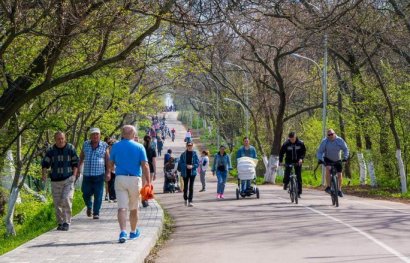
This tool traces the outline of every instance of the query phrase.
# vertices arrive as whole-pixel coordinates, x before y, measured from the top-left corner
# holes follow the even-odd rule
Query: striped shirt
[[[98,146],[94,149],[92,148],[91,141],[90,142],[89,140],[84,142],[83,147],[84,158],[83,175],[86,176],[99,176],[105,173],[105,159],[106,153],[108,146],[108,144],[102,141],[99,142]]]
[[[52,181],[62,181],[72,176],[73,174],[73,168],[78,166],[79,159],[75,149],[72,144],[67,143],[64,148],[58,148],[55,144],[47,150],[45,156],[41,162],[42,168],[47,168],[47,169],[51,167],[50,177]]]

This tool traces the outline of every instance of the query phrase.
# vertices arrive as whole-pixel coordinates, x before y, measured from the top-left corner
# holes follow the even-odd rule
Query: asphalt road
[[[237,200],[235,194],[236,184],[227,184],[224,200],[216,200],[216,179],[209,173],[207,192],[199,193],[200,187],[199,176],[196,181],[194,199],[195,207],[185,207],[181,193],[167,194],[157,194],[156,198],[175,220],[175,231],[168,242],[159,252],[156,262],[179,262],[295,262],[369,262],[375,263],[388,262],[410,262],[410,206],[399,203],[346,196],[340,199],[340,208],[332,207],[329,195],[321,191],[305,190],[299,205],[291,204],[287,192],[282,190],[281,186],[264,185],[259,187],[261,196],[259,200],[254,197]],[[183,136],[186,130],[176,119],[176,113],[168,113],[168,125],[177,129],[177,137],[174,143],[167,141],[164,149],[171,148],[178,154],[184,150]],[[162,189],[162,175],[156,183],[156,190]]]

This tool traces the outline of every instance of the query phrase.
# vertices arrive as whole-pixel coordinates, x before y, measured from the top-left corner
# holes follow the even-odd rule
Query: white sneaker
[[[188,207],[193,207],[194,205],[192,202],[188,202]]]

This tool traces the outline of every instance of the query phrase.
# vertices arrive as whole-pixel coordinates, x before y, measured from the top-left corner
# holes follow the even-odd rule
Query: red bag
[[[144,185],[140,191],[140,195],[141,194],[143,200],[155,199],[154,198],[154,194],[153,185],[151,184],[146,184],[145,187]]]

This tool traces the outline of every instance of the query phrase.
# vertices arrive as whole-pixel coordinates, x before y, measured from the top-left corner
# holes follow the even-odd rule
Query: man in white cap
[[[99,128],[90,128],[90,140],[85,141],[81,152],[79,166],[81,172],[81,167],[83,164],[83,181],[82,186],[83,198],[87,208],[87,216],[89,217],[93,216],[93,219],[99,219],[99,213],[101,206],[103,197],[104,183],[105,177],[109,178],[108,159],[109,161],[108,144],[101,140],[101,133]],[[94,198],[94,202],[92,201],[92,197]]]

